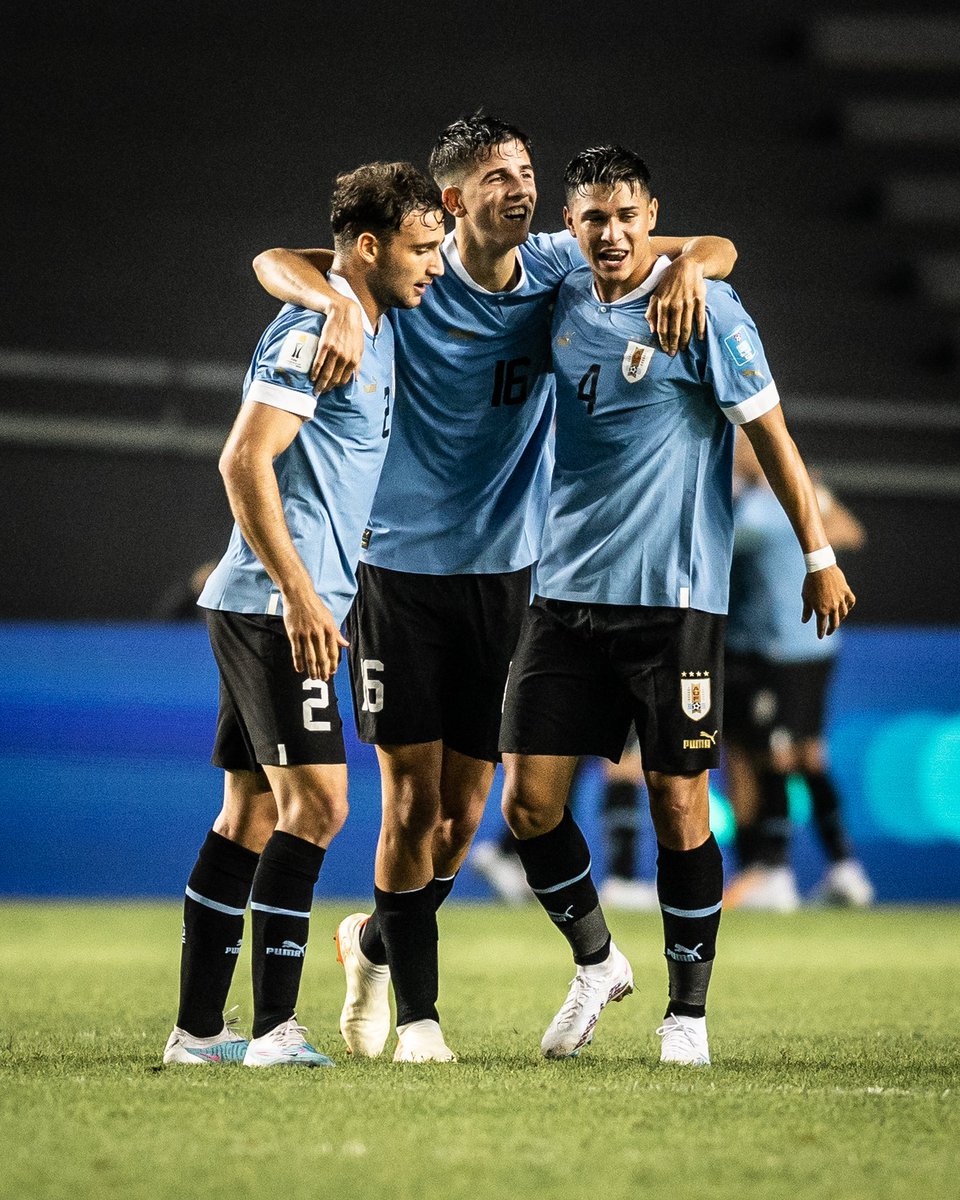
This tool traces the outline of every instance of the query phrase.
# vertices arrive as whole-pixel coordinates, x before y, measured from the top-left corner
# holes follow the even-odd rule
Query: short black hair
[[[517,142],[530,154],[531,144],[529,136],[517,127],[479,110],[470,117],[457,120],[449,125],[441,132],[432,149],[428,164],[430,173],[441,187],[460,179],[470,167],[489,158],[497,147],[505,143]]]
[[[408,162],[373,162],[337,176],[332,200],[330,219],[336,250],[344,250],[366,231],[384,239],[396,232],[411,213],[442,210],[442,199],[438,188],[425,174]]]
[[[590,186],[599,185],[612,189],[621,183],[630,184],[632,192],[638,190],[649,199],[651,178],[650,173],[643,159],[634,152],[619,145],[607,145],[583,150],[568,163],[563,175],[566,195],[568,204],[575,195]]]

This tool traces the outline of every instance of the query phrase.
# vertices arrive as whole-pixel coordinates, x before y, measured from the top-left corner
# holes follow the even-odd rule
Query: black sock
[[[767,770],[760,773],[758,780],[760,792],[760,810],[756,824],[757,834],[757,861],[765,866],[778,868],[787,864],[790,834],[789,806],[787,788],[787,777],[781,773]]]
[[[180,981],[180,994],[177,1026],[198,1037],[211,1037],[223,1029],[223,1012],[241,945],[245,911],[259,855],[211,830],[206,837],[188,881],[184,905]]]
[[[511,855],[515,853],[515,848],[513,836],[508,827],[501,835],[497,843],[498,848],[502,853]]]
[[[592,879],[589,848],[569,808],[565,808],[561,823],[548,833],[524,840],[515,839],[515,844],[529,884],[544,909],[569,942],[577,965],[596,965],[609,955],[611,939]]]
[[[265,847],[254,879],[251,900],[254,957],[253,962],[254,1023],[253,1037],[260,1037],[293,1016],[295,1012],[308,936],[310,912],[314,890],[325,853],[323,848],[286,832],[275,831]]]
[[[810,793],[814,822],[825,851],[831,862],[837,862],[852,856],[852,850],[843,826],[840,809],[840,799],[830,776],[824,772],[804,772],[803,776]]]
[[[375,910],[361,928],[360,941],[360,948],[369,961],[378,965],[387,965],[386,949],[384,945],[377,911]],[[452,891],[458,872],[452,876],[433,879],[436,910],[440,907]]]
[[[608,874],[629,880],[635,878],[635,850],[638,808],[637,786],[629,781],[614,780],[607,783],[604,789],[601,805],[605,828],[608,854]]]
[[[758,862],[762,849],[762,840],[757,824],[753,822],[749,824],[737,824],[735,836],[735,844],[739,869],[745,870],[753,866]]]
[[[440,1020],[437,1009],[438,985],[437,929],[435,885],[432,879],[425,887],[413,891],[387,892],[375,887],[376,913],[394,990],[398,1027],[420,1020]]]
[[[716,950],[716,941],[720,921],[723,886],[722,855],[712,833],[702,845],[692,850],[678,851],[659,846],[657,884],[662,914],[669,983],[668,1014],[704,1017],[707,990]]]

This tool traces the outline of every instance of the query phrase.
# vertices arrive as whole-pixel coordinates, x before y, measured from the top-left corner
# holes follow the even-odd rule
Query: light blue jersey
[[[374,505],[364,562],[394,570],[438,575],[507,572],[525,568],[537,559],[550,476],[550,460],[545,451],[552,426],[554,406],[549,346],[551,309],[562,278],[583,259],[572,236],[563,234],[531,236],[519,249],[520,279],[511,290],[491,293],[475,283],[462,265],[452,233],[444,241],[445,274],[434,281],[418,308],[393,314],[397,343],[397,405],[390,446]]]
[[[732,536],[731,489],[733,426],[754,420],[780,402],[754,324],[726,283],[707,281],[707,339],[693,338],[688,349],[672,358],[660,350],[644,314],[652,291],[670,261],[662,256],[640,288],[612,304],[598,300],[589,268],[574,271],[561,288],[553,320],[552,343],[557,392],[556,456],[541,558],[537,570],[537,591],[544,597],[602,604],[687,607],[722,615],[727,608]]]
[[[734,506],[734,544],[729,615],[726,640],[729,649],[742,654],[757,654],[771,661],[784,663],[825,660],[834,657],[839,647],[839,633],[819,640],[815,618],[801,624],[802,607],[801,592],[806,572],[802,552],[788,518],[770,488],[763,484],[748,487],[738,496]]]
[[[376,332],[364,315],[365,345],[359,375],[348,385],[314,397],[309,375],[324,315],[286,304],[261,337],[243,385],[243,401],[261,403],[302,416],[303,423],[295,439],[274,462],[287,528],[317,592],[339,625],[345,618],[356,591],[356,570],[364,531],[386,453],[393,414],[394,335],[388,318],[382,317]],[[277,588],[235,525],[224,557],[209,578],[198,601],[202,607],[238,612],[282,615],[282,602]],[[357,299],[343,277],[330,274],[329,281],[341,293]]]

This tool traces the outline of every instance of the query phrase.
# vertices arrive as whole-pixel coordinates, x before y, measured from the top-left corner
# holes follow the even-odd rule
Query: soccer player
[[[361,739],[376,744],[381,771],[383,814],[376,859],[374,915],[352,914],[338,928],[338,945],[348,982],[340,1028],[353,1054],[381,1054],[390,1030],[388,987],[392,979],[397,1007],[397,1061],[452,1061],[438,1021],[437,909],[449,892],[479,823],[494,774],[504,682],[530,592],[530,566],[538,557],[550,466],[545,450],[554,412],[549,346],[550,313],[560,281],[581,259],[567,234],[529,236],[537,196],[528,136],[515,126],[478,114],[447,126],[433,148],[429,167],[456,227],[443,244],[447,272],[416,313],[396,315],[398,401],[391,444],[364,542],[358,596],[348,623],[355,708]],[[658,251],[679,257],[668,264],[651,303],[651,319],[671,354],[702,317],[703,272],[727,273],[735,253],[725,239],[659,240]],[[277,297],[315,308],[326,251],[271,251],[254,261],[262,284]]]
[[[661,1062],[708,1064],[705,1006],[722,904],[722,859],[708,824],[708,768],[716,766],[721,732],[723,639],[732,540],[731,467],[734,425],[743,425],[806,556],[804,619],[815,614],[819,635],[833,632],[855,601],[826,541],[812,483],[784,423],[777,391],[753,323],[727,284],[707,283],[707,335],[674,357],[659,350],[646,314],[649,296],[666,264],[649,238],[658,214],[646,166],[635,153],[608,145],[578,154],[566,168],[566,223],[589,265],[572,273],[561,287],[553,319],[552,345],[557,384],[556,458],[534,600],[525,617],[506,691],[501,740],[505,773],[503,805],[529,884],[571,946],[577,971],[566,1000],[544,1034],[541,1051],[549,1058],[571,1057],[590,1041],[601,1010],[633,989],[631,965],[611,940],[591,876],[589,849],[565,802],[578,755],[620,757],[631,720],[636,723],[658,845],[657,885],[663,922],[669,998],[661,1033]]]
[[[818,639],[810,626],[796,622],[796,595],[803,569],[790,525],[772,493],[748,440],[737,435],[734,459],[734,548],[725,663],[727,710],[730,715],[725,731],[728,792],[737,822],[737,845],[741,873],[733,879],[724,896],[725,906],[793,911],[800,902],[788,857],[790,827],[787,792],[788,775],[800,775],[810,792],[814,824],[830,864],[814,896],[829,903],[865,906],[873,901],[873,886],[853,851],[843,823],[839,795],[828,766],[823,728],[826,696],[840,638]],[[857,550],[866,542],[862,524],[821,484],[816,492],[827,537],[835,549]]]
[[[313,893],[326,850],[347,816],[347,779],[341,721],[330,680],[345,642],[339,630],[353,597],[360,543],[388,444],[394,404],[394,341],[387,308],[415,308],[443,267],[439,251],[444,228],[438,190],[419,171],[406,163],[374,163],[338,177],[330,218],[336,247],[328,285],[359,305],[366,337],[362,363],[354,381],[315,398],[309,372],[325,317],[288,304],[261,336],[243,386],[243,402],[219,463],[236,523],[226,552],[200,594],[220,675],[220,707],[213,762],[225,770],[224,805],[204,843],[185,890],[179,1014],[164,1052],[164,1062],[195,1064],[239,1060],[249,1067],[333,1065],[307,1042],[295,1014]],[[223,1009],[239,951],[248,897],[252,908],[254,1021],[252,1041],[245,1041],[224,1022]]]

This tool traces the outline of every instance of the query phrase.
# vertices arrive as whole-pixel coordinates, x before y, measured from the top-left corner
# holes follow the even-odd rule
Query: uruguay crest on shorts
[[[635,383],[644,377],[655,352],[653,347],[629,340],[623,357],[621,369],[623,376],[628,383]]]
[[[711,709],[711,682],[708,674],[702,673],[689,673],[683,672],[681,676],[681,705],[684,712],[691,720],[700,721]]]

